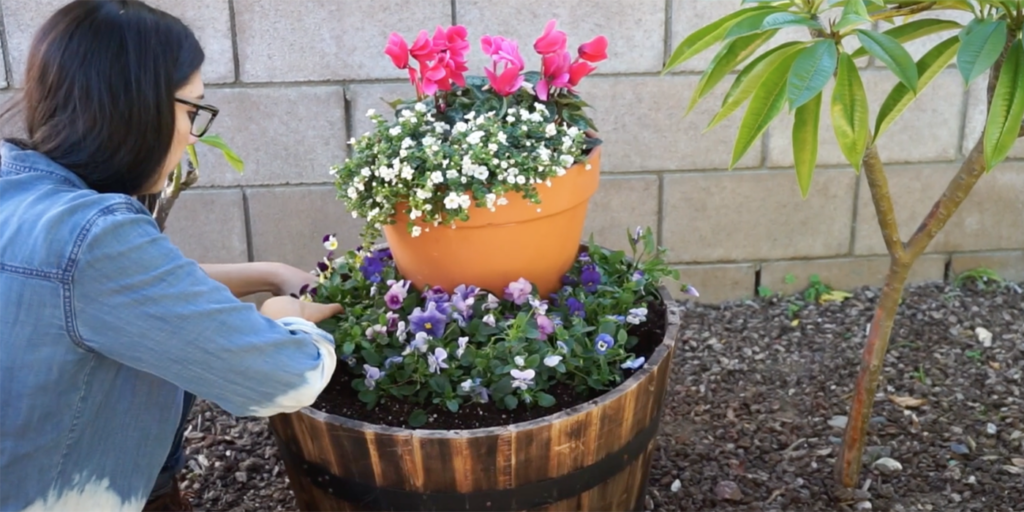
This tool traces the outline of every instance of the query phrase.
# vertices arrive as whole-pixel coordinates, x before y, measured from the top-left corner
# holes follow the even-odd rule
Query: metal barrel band
[[[651,422],[622,447],[593,464],[561,476],[506,489],[497,489],[465,493],[451,492],[420,492],[394,488],[385,488],[336,475],[319,464],[306,460],[286,442],[279,443],[282,458],[296,470],[304,474],[312,485],[337,498],[370,510],[389,511],[432,510],[519,510],[539,508],[579,495],[614,477],[642,457],[657,433],[659,424],[655,417]]]

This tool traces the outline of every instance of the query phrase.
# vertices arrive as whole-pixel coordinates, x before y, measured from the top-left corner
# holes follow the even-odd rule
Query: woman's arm
[[[142,210],[126,202],[95,216],[80,235],[72,256],[75,263],[65,307],[68,336],[79,346],[160,377],[213,402],[236,416],[264,416],[295,411],[312,403],[330,380],[337,362],[333,337],[302,317],[304,309],[292,297],[278,297],[263,315],[253,305],[237,300],[226,286],[209,277],[195,262],[183,256]],[[270,311],[286,301],[289,306],[279,311]]]
[[[239,298],[258,293],[266,292],[277,296],[298,293],[302,285],[307,284],[312,285],[317,283],[316,277],[310,273],[282,263],[270,262],[249,262],[247,263],[221,264],[201,264],[200,266],[207,274],[211,278],[228,287],[232,294]]]

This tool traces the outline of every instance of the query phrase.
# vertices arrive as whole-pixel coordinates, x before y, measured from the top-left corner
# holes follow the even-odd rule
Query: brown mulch
[[[908,288],[898,317],[873,413],[861,482],[870,498],[853,506],[837,505],[832,495],[832,470],[847,408],[877,290],[865,287],[840,304],[789,306],[800,297],[778,297],[714,306],[686,303],[680,311],[683,328],[657,452],[651,471],[647,510],[668,511],[737,510],[807,511],[818,510],[871,510],[1000,511],[1021,510],[1024,497],[1024,294],[1016,284],[997,290],[955,289],[941,283]],[[295,510],[294,500],[272,438],[263,419],[235,419],[207,401],[197,403],[187,441],[189,460],[183,479],[197,510],[250,511]],[[927,401],[914,407],[898,407],[888,395]],[[990,342],[979,340],[978,327],[992,333]]]

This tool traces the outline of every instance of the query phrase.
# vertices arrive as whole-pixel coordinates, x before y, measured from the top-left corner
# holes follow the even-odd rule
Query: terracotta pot
[[[455,227],[420,225],[425,229],[419,237],[413,237],[407,230],[408,216],[402,213],[395,216],[396,224],[384,226],[383,231],[399,271],[419,289],[429,286],[439,286],[449,292],[460,284],[475,285],[499,296],[510,282],[523,278],[533,283],[543,297],[561,288],[561,276],[570,268],[577,254],[583,233],[589,200],[599,187],[601,146],[597,146],[586,160],[591,167],[588,171],[582,163],[568,168],[565,175],[553,178],[551,188],[541,183],[537,188],[541,203],[535,204],[514,193],[506,196],[508,204],[496,207],[495,211],[475,206],[469,207],[469,221],[455,223]],[[406,205],[398,205],[398,211],[403,212]]]

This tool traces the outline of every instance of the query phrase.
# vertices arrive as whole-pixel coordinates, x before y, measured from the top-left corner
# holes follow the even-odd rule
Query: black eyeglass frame
[[[190,112],[189,117],[192,124],[190,127],[190,134],[198,138],[205,135],[216,118],[219,113],[219,109],[212,105],[204,104],[200,104],[179,98],[175,98],[175,101],[200,110],[208,112],[211,116],[211,118],[202,132],[198,134],[194,132],[195,122],[197,111]]]

